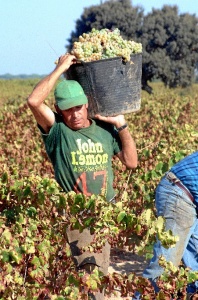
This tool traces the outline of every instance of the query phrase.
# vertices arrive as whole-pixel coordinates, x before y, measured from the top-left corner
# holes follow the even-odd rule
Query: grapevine
[[[152,257],[152,247],[157,234],[161,238],[165,247],[173,244],[174,240],[168,232],[162,233],[163,223],[161,218],[156,218],[154,208],[154,191],[162,175],[174,164],[185,156],[196,150],[198,137],[196,119],[198,111],[198,85],[194,84],[190,89],[178,88],[173,90],[163,86],[162,82],[152,82],[155,93],[152,97],[142,90],[143,101],[141,112],[137,114],[130,114],[126,115],[128,125],[138,145],[139,166],[131,173],[119,163],[118,158],[113,159],[113,169],[115,174],[114,185],[116,192],[116,203],[106,203],[102,196],[87,196],[68,194],[63,193],[54,179],[53,171],[42,142],[36,123],[27,109],[26,98],[39,79],[1,80],[0,81],[1,99],[0,149],[1,153],[0,160],[0,275],[0,299],[6,300],[11,299],[48,299],[66,299],[70,300],[87,299],[89,293],[104,288],[107,296],[120,291],[121,297],[131,298],[135,290],[142,292],[142,299],[176,299],[175,295],[179,289],[181,294],[180,299],[184,299],[186,295],[186,284],[198,280],[198,274],[180,265],[177,269],[169,262],[165,262],[160,256],[159,264],[165,271],[158,279],[157,284],[161,290],[156,295],[150,282],[145,278],[136,275],[137,270],[132,263],[130,273],[123,272],[129,264],[126,259],[128,251],[148,258]],[[116,264],[116,269],[122,271],[103,276],[96,270],[91,274],[86,274],[81,270],[76,270],[65,235],[67,224],[73,228],[92,228],[94,238],[92,243],[82,250],[89,250],[100,252],[101,244],[107,241],[111,242],[113,253],[119,245],[118,255],[121,247],[126,255],[123,266]],[[53,108],[54,100],[53,91],[47,100],[48,105]],[[140,263],[138,272],[144,267]]]
[[[117,28],[113,30],[105,29],[97,30],[93,28],[91,32],[87,33],[83,33],[78,39],[78,41],[74,42],[73,47],[71,51],[71,54],[75,55],[77,59],[87,62],[98,60],[111,58],[116,57],[122,57],[124,61],[130,61],[131,54],[140,53],[142,52],[142,44],[129,40],[124,40],[121,35],[119,29]]]

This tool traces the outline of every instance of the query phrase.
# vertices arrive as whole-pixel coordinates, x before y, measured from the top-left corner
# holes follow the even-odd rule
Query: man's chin
[[[74,130],[78,130],[83,128],[82,124],[72,124],[72,126],[70,128]]]

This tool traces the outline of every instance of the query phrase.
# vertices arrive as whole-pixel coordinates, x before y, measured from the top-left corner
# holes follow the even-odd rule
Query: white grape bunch
[[[77,59],[87,62],[104,59],[116,57],[122,57],[124,61],[130,61],[130,55],[137,53],[142,53],[142,44],[129,40],[124,40],[121,35],[119,29],[117,28],[113,30],[106,29],[97,30],[93,28],[90,33],[83,33],[80,37],[79,35],[78,41],[74,41],[73,47],[71,51],[71,54],[75,55]]]

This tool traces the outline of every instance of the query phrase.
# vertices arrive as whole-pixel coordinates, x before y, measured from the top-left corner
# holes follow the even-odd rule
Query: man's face
[[[82,128],[88,127],[90,124],[89,120],[87,117],[88,115],[87,110],[88,106],[89,105],[86,104],[82,105],[76,106],[66,110],[61,110],[61,112],[63,119],[64,123],[69,127],[74,130],[78,130]]]

